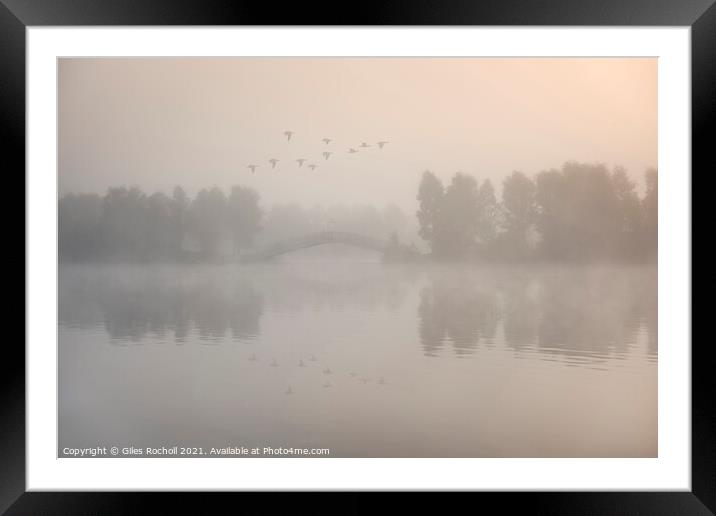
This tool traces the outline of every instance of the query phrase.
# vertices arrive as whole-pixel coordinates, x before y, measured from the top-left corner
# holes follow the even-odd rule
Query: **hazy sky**
[[[623,165],[639,183],[646,167],[657,167],[657,60],[653,58],[558,59],[528,58],[180,58],[60,59],[59,69],[59,192],[104,192],[109,185],[137,185],[148,191],[162,190],[168,193],[178,183],[192,195],[201,187],[247,185],[258,189],[265,207],[275,203],[373,203],[379,206],[393,202],[412,212],[420,174],[428,168],[446,180],[457,170],[493,180],[497,188],[503,177],[515,169],[530,174],[573,160]],[[335,153],[326,162],[321,156],[324,136],[334,139],[327,148]],[[314,172],[292,161],[303,157],[320,165]],[[347,149],[365,141],[373,146],[356,154],[347,154]],[[273,157],[282,160],[274,171],[266,160]],[[289,143],[281,133],[288,129],[296,132]],[[382,151],[374,145],[379,140],[391,141]],[[252,162],[260,166],[253,175],[246,166]]]

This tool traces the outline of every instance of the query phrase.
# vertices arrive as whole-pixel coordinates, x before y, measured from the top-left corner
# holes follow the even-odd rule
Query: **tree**
[[[569,162],[563,166],[563,173],[566,179],[568,189],[566,201],[570,209],[568,216],[573,222],[568,225],[569,245],[568,258],[580,260],[601,260],[614,258],[618,252],[622,224],[618,200],[607,168],[600,164],[593,165]]]
[[[536,182],[536,197],[538,213],[537,225],[542,238],[541,251],[546,258],[580,261],[613,258],[616,254],[622,225],[618,199],[610,175],[605,166],[567,162],[560,171],[552,170],[538,174]]]
[[[511,256],[523,258],[527,255],[529,247],[528,238],[529,231],[535,224],[536,209],[535,200],[535,194],[536,188],[535,183],[521,172],[515,171],[503,181],[502,199],[503,213],[503,223],[504,232],[502,238],[505,252]]]
[[[83,260],[93,258],[97,258],[101,249],[99,237],[99,225],[102,214],[102,198],[95,194],[69,194],[58,200],[58,254],[60,260]]]
[[[453,177],[450,184],[446,189],[438,215],[437,231],[435,237],[436,249],[432,249],[441,257],[453,259],[470,256],[476,249],[480,211],[480,200],[478,190],[478,184],[474,177],[461,173],[456,173]]]
[[[261,228],[260,224],[262,213],[259,204],[259,196],[257,192],[252,189],[238,186],[234,186],[231,191],[227,205],[229,230],[232,237],[234,253],[238,255],[241,249],[251,245],[256,234]]]
[[[382,218],[381,225],[384,229],[383,234],[394,233],[403,238],[407,236],[407,231],[409,224],[408,219],[404,212],[396,205],[391,203],[386,206],[385,207],[382,212]]]
[[[557,170],[552,169],[538,173],[535,180],[536,224],[541,237],[541,253],[545,258],[555,259],[565,255],[565,248],[563,228],[565,221],[565,207],[562,202],[566,194],[566,188],[564,179],[561,173]]]
[[[112,258],[129,259],[145,259],[147,255],[147,241],[145,233],[146,212],[147,206],[146,195],[136,187],[121,187],[109,189],[103,200],[103,210],[100,223],[100,231],[105,252]]]
[[[442,184],[438,178],[430,171],[425,171],[422,176],[419,188],[417,199],[419,202],[419,210],[417,214],[419,225],[419,235],[427,242],[430,247],[432,252],[435,253],[436,242],[435,241],[440,210],[444,194],[444,189]]]
[[[644,248],[644,252],[647,257],[651,259],[656,259],[658,250],[658,173],[656,169],[648,169],[645,174],[646,184],[646,192],[641,204],[641,209],[643,220]]]
[[[640,201],[636,192],[634,182],[630,180],[625,170],[621,167],[616,167],[612,173],[611,180],[617,200],[620,222],[617,246],[617,252],[620,257],[627,259],[635,259],[642,253],[643,243],[641,242],[643,233],[642,228],[642,217]]]
[[[172,213],[171,199],[161,192],[157,192],[147,198],[146,217],[145,226],[144,224],[146,242],[145,246],[148,258],[155,259],[165,259],[170,257],[173,251],[172,218]]]
[[[190,201],[182,187],[176,186],[173,191],[171,206],[171,232],[173,255],[175,259],[180,259],[183,251],[183,244],[187,229],[187,223]]]
[[[497,235],[499,215],[499,207],[493,186],[489,178],[483,182],[478,191],[477,200],[479,207],[479,211],[476,232],[480,248],[483,255],[488,255],[492,253]]]
[[[402,262],[415,261],[420,258],[420,253],[414,245],[406,245],[401,242],[397,232],[392,232],[388,240],[383,256],[383,260],[387,262]]]
[[[227,202],[224,194],[219,188],[215,187],[210,190],[202,189],[197,195],[191,204],[189,218],[191,233],[196,239],[203,253],[206,258],[214,258],[218,254],[219,248],[225,234],[227,215]]]
[[[402,250],[402,246],[400,242],[399,238],[396,232],[392,232],[389,238],[384,252],[383,259],[385,261],[397,261],[401,259]]]
[[[380,239],[385,239],[385,230],[384,221],[380,212],[373,205],[358,205],[347,208],[346,216],[346,220],[344,220],[342,226],[348,231]]]

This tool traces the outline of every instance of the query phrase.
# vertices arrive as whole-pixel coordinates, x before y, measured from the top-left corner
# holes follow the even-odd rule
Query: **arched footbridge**
[[[279,242],[270,245],[258,250],[241,255],[239,259],[244,262],[266,261],[284,254],[303,249],[328,244],[343,244],[376,251],[381,252],[385,252],[387,247],[387,241],[349,232],[324,231],[306,235],[302,237]]]

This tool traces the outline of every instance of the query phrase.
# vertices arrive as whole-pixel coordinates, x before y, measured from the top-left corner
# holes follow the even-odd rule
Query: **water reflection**
[[[421,344],[426,355],[435,357],[444,345],[451,344],[456,355],[461,356],[474,352],[479,343],[490,345],[494,340],[499,322],[502,317],[499,308],[499,300],[496,290],[484,289],[470,281],[468,277],[457,275],[434,280],[421,291],[419,310]]]
[[[100,268],[88,274],[79,269],[67,268],[60,273],[59,322],[65,326],[84,328],[95,326],[101,321],[113,344],[121,344],[129,342],[140,343],[148,336],[159,338],[172,337],[177,344],[185,343],[192,330],[203,341],[221,341],[229,335],[235,340],[251,340],[260,334],[260,321],[263,310],[263,298],[251,282],[243,278],[227,278],[222,275],[186,275],[172,271],[138,271],[134,269],[115,270]]]
[[[220,342],[228,337],[238,341],[250,341],[261,337],[261,321],[266,311],[280,315],[308,318],[308,313],[320,315],[310,322],[330,324],[331,315],[321,316],[323,312],[351,312],[357,325],[370,313],[386,314],[399,324],[406,305],[415,297],[419,346],[426,357],[466,357],[499,344],[514,351],[517,358],[536,352],[546,359],[561,358],[572,364],[593,363],[625,356],[643,333],[648,357],[655,359],[658,349],[656,271],[649,269],[572,268],[519,270],[508,269],[376,267],[347,274],[345,270],[262,267],[246,270],[233,268],[166,269],[119,268],[109,266],[89,271],[82,267],[63,267],[60,274],[59,322],[66,327],[88,328],[102,324],[113,344],[142,343],[147,337],[173,340],[177,345],[191,340],[192,333],[203,343]],[[339,331],[347,335],[354,330],[345,326]],[[388,329],[375,327],[377,333]]]
[[[334,457],[398,457],[655,456],[657,451],[656,326],[656,270],[635,268],[406,266],[345,262],[337,263],[280,263],[251,266],[61,266],[59,273],[58,437],[61,448],[108,441],[122,445],[158,446],[169,441],[204,446],[247,445],[326,446]]]
[[[421,292],[419,310],[419,333],[422,347],[426,356],[439,356],[439,351],[449,345],[458,357],[475,352],[481,344],[490,347],[500,329],[504,339],[504,344],[515,351],[518,358],[526,351],[535,351],[548,356],[560,356],[571,364],[600,362],[607,358],[621,358],[637,343],[639,332],[646,331],[647,354],[654,359],[657,352],[657,303],[655,271],[635,269],[565,269],[558,270],[539,270],[529,274],[505,270],[480,274],[445,273],[434,276]]]

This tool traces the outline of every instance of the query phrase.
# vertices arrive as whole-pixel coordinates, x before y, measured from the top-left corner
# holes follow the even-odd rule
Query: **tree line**
[[[418,190],[417,232],[429,249],[429,258],[437,260],[527,261],[531,260],[572,261],[614,260],[639,262],[656,259],[658,224],[658,189],[657,170],[646,170],[644,195],[640,197],[633,182],[621,166],[610,170],[605,165],[568,162],[559,169],[545,170],[531,177],[515,171],[503,181],[500,200],[490,179],[480,182],[471,175],[457,172],[445,186],[433,172],[424,172]],[[275,206],[264,218],[257,191],[234,185],[227,194],[219,188],[202,189],[191,199],[181,187],[176,187],[171,196],[158,192],[148,195],[136,187],[112,187],[102,196],[95,194],[68,194],[60,199],[58,205],[59,258],[63,261],[106,260],[151,261],[213,260],[221,256],[236,255],[256,244],[266,244],[265,240],[330,228],[386,236],[392,233],[385,258],[394,261],[413,260],[420,256],[407,231],[408,220],[396,206],[389,206],[381,213],[370,207],[348,209],[340,206],[327,210],[304,210],[297,206]]]
[[[532,177],[515,171],[503,181],[500,201],[489,178],[481,183],[470,175],[457,172],[445,186],[434,173],[427,171],[422,176],[417,197],[419,208],[417,214],[420,236],[428,243],[433,259],[534,260],[554,260],[577,261],[606,260],[641,261],[656,260],[658,224],[658,192],[657,171],[652,169],[645,171],[646,187],[644,194],[640,199],[634,183],[623,168],[617,167],[610,171],[605,165],[566,162],[561,169],[544,170]]]
[[[227,196],[220,188],[203,189],[191,200],[181,187],[176,187],[171,196],[158,192],[148,195],[136,187],[112,187],[103,197],[96,194],[68,194],[58,201],[58,250],[60,259],[65,261],[114,259],[123,260],[180,260],[188,258],[213,259],[224,253],[224,248],[229,244],[234,254],[251,245],[260,227],[262,213],[259,204],[259,195],[252,189],[234,185]]]

